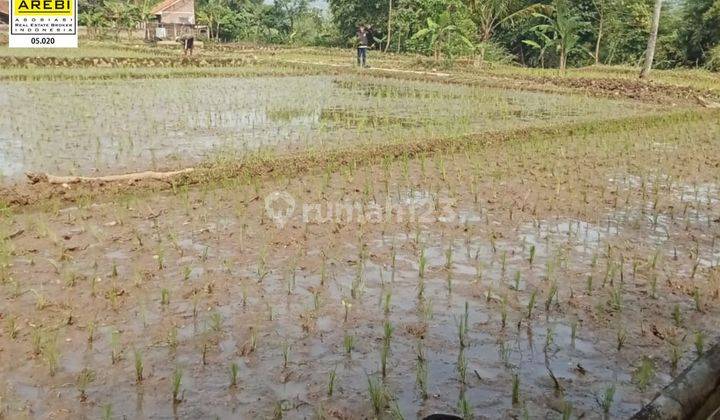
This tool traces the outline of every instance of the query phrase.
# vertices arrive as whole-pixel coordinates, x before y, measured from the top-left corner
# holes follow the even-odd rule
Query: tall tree
[[[651,30],[648,40],[645,56],[645,62],[640,74],[640,79],[646,78],[650,73],[653,63],[659,28],[662,5],[662,0],[655,0],[655,3],[653,15]]]
[[[393,0],[389,0],[388,15],[387,31],[385,51],[387,52],[389,49],[391,41],[392,29],[392,20],[393,4]]]

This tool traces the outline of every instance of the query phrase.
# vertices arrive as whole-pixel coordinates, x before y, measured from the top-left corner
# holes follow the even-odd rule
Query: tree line
[[[649,61],[659,68],[688,67],[703,67],[716,71],[720,70],[720,0],[366,0],[328,0],[329,10],[315,7],[307,0],[276,0],[270,4],[257,0],[196,0],[197,23],[208,27],[209,37],[218,42],[250,41],[255,42],[322,46],[352,46],[358,24],[370,26],[375,48],[387,51],[417,53],[444,60],[467,57],[490,62],[515,62],[525,66],[562,68],[594,64],[642,66]],[[110,29],[118,33],[124,29],[131,29],[152,18],[149,13],[156,0],[80,0],[80,21],[93,30]]]

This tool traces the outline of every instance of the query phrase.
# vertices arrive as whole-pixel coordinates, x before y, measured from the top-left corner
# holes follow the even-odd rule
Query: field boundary
[[[454,137],[417,139],[411,141],[398,139],[394,141],[373,144],[347,145],[327,150],[308,149],[301,152],[276,154],[260,151],[235,159],[219,162],[208,162],[195,166],[193,171],[168,180],[132,180],[128,182],[91,182],[70,186],[39,182],[31,185],[21,184],[0,187],[0,208],[7,207],[14,209],[41,205],[50,200],[57,200],[66,203],[107,198],[132,192],[145,191],[156,192],[175,188],[182,185],[207,184],[234,178],[248,179],[285,176],[292,177],[314,172],[335,171],[343,167],[367,165],[389,160],[412,158],[435,153],[452,153],[470,149],[475,150],[496,143],[519,140],[525,141],[581,135],[618,132],[634,129],[648,129],[669,125],[705,121],[719,121],[720,111],[715,109],[685,109],[675,112],[597,121],[564,124],[548,127],[493,131]]]

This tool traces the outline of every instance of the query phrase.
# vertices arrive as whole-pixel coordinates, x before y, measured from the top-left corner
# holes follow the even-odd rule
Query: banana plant
[[[539,24],[531,28],[542,42],[542,44],[532,40],[523,40],[523,43],[539,50],[542,62],[544,59],[544,53],[549,48],[554,48],[558,54],[560,71],[564,72],[566,68],[568,55],[576,51],[585,51],[591,56],[593,55],[580,44],[581,34],[588,28],[589,24],[581,19],[578,15],[572,13],[566,0],[555,0],[551,6],[553,13],[549,14],[539,13],[533,13],[534,17],[542,19],[545,23]]]
[[[461,29],[453,22],[449,11],[445,11],[439,15],[436,19],[429,17],[426,22],[426,27],[421,29],[412,36],[412,40],[425,40],[428,50],[432,51],[435,60],[438,61],[443,50],[447,46],[454,40],[458,41],[471,49],[475,49],[475,45],[463,34]]]

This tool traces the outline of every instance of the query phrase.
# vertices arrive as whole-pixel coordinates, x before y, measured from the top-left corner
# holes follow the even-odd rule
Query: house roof
[[[9,14],[9,4],[8,0],[0,0],[0,14],[10,15]]]
[[[159,14],[168,9],[174,5],[182,1],[183,0],[164,0],[153,8],[151,11],[152,14]]]

